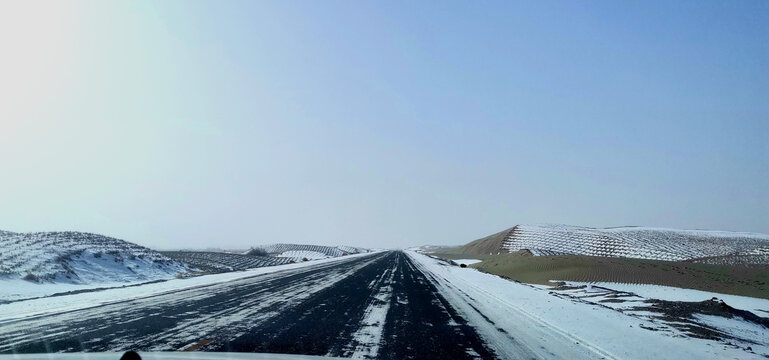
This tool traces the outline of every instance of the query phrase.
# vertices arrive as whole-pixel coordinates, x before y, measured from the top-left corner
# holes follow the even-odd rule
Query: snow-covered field
[[[514,282],[470,268],[452,266],[440,260],[414,252],[408,252],[409,256],[417,263],[420,270],[430,275],[433,281],[447,299],[484,337],[503,358],[519,358],[521,354],[530,353],[533,357],[556,358],[572,358],[667,359],[672,358],[693,359],[716,358],[762,358],[769,355],[769,347],[765,340],[751,344],[745,341],[728,342],[690,337],[680,330],[650,318],[615,310],[604,303],[584,301],[552,292],[548,289]],[[703,320],[714,326],[722,326],[725,332],[739,330],[735,335],[745,340],[769,339],[769,329],[745,322],[708,318]],[[581,355],[574,355],[575,345],[582,348]]]
[[[722,263],[726,262],[749,263],[769,263],[769,235],[740,232],[689,230],[681,230],[641,227],[596,228],[562,225],[517,225],[507,234],[503,243],[503,248],[510,252],[526,249],[537,255],[553,255],[564,254],[637,258],[673,261],[700,259],[704,262]]]

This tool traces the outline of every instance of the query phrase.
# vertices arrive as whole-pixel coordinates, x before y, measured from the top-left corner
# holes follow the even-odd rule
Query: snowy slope
[[[679,230],[641,227],[595,228],[561,225],[518,225],[511,229],[503,242],[502,247],[510,252],[526,249],[537,255],[553,255],[562,254],[638,258],[674,261],[700,259],[704,262],[718,262],[769,263],[769,235],[739,232],[688,230]]]
[[[243,270],[289,263],[291,259],[268,256],[259,256],[230,253],[203,251],[166,251],[160,253],[173,259],[187,264],[199,270],[211,273]]]
[[[187,271],[186,265],[171,259],[153,250],[121,240],[96,234],[73,232],[14,233],[2,231],[0,235],[0,280],[12,280],[23,279],[43,283],[55,282],[75,284],[120,283],[147,281],[172,278],[176,275]]]

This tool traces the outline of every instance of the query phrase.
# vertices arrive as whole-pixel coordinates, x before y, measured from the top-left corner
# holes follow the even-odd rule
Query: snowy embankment
[[[0,305],[0,325],[27,317],[91,307],[138,298],[146,297],[173,291],[199,287],[236,280],[253,276],[326,263],[331,262],[342,261],[358,257],[372,255],[376,252],[334,258],[323,259],[311,262],[292,263],[237,272],[221,273],[181,279],[174,279],[166,281],[129,287],[115,288],[82,293],[25,300]],[[5,288],[1,288],[0,293],[6,292]]]
[[[479,332],[501,358],[517,358],[521,352],[526,350],[537,357],[552,358],[611,358],[634,359],[680,358],[759,358],[769,353],[769,347],[757,343],[748,350],[716,341],[689,337],[675,331],[655,331],[660,324],[648,319],[632,316],[601,305],[581,302],[568,297],[555,296],[545,289],[514,282],[469,268],[448,265],[442,261],[410,251],[410,256],[423,272],[427,274],[446,298]],[[756,331],[754,326],[749,331]]]

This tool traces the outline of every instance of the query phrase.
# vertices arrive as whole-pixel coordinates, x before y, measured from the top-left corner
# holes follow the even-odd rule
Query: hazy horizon
[[[769,233],[769,2],[730,2],[559,3],[521,2],[466,3],[252,2],[163,1],[109,2],[72,1],[51,3],[3,2],[0,6],[0,162],[0,230],[23,232],[71,230],[103,234],[155,248],[241,248],[278,242],[396,248],[427,244],[461,244],[519,224],[554,223],[594,227],[642,226]]]

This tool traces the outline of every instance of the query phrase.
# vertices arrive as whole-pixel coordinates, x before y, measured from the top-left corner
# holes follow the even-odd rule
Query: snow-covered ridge
[[[36,282],[62,282],[76,284],[83,284],[115,282],[124,283],[167,279],[188,271],[187,266],[148,248],[121,240],[96,234],[77,232],[55,232],[17,233],[0,231],[0,280],[24,279]]]
[[[709,258],[705,262],[712,262],[719,258],[728,257],[730,262],[769,263],[769,235],[741,232],[690,230],[682,230],[642,227],[592,228],[575,226],[546,224],[548,225],[517,225],[506,235],[502,247],[510,252],[526,249],[537,255],[552,255],[563,254],[597,256],[636,258],[675,261]]]
[[[313,245],[291,244],[273,244],[259,247],[262,251],[271,256],[280,257],[293,259],[298,261],[305,258],[309,260],[336,257],[360,253],[366,253],[371,251],[366,249],[348,246],[331,246]]]

